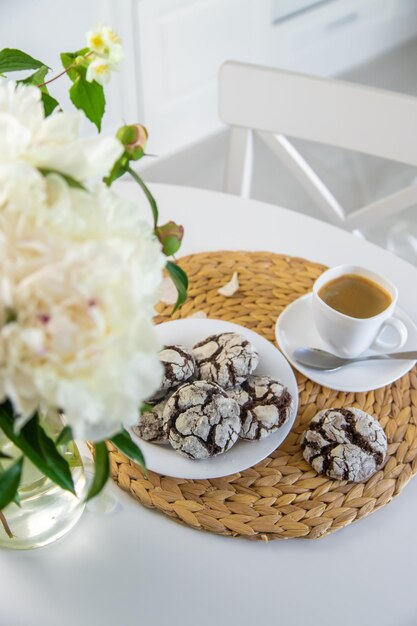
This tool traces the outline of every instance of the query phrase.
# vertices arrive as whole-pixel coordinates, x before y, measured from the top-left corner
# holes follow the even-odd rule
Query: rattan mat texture
[[[299,411],[294,427],[282,445],[263,461],[244,471],[221,478],[206,480],[192,480],[168,477],[151,472],[146,477],[139,467],[110,445],[112,475],[117,484],[141,503],[193,528],[230,536],[239,536],[255,540],[298,538],[315,539],[336,531],[370,514],[390,502],[404,487],[417,471],[417,368],[393,384],[367,393],[343,393],[320,386],[296,371],[299,390]],[[190,278],[189,299],[177,314],[171,315],[171,306],[159,305],[157,322],[187,317],[203,310],[208,317],[232,321],[255,331],[274,343],[274,327],[277,316],[292,301],[311,290],[313,283],[325,267],[304,259],[263,252],[214,252],[183,257],[180,262]],[[359,407],[377,418],[385,430],[389,442],[388,459],[384,467],[365,483],[358,484],[333,480],[317,474],[303,459],[300,446],[301,435],[317,411],[325,407]],[[231,277],[234,271],[238,271],[240,289],[234,296],[227,298],[216,293]]]

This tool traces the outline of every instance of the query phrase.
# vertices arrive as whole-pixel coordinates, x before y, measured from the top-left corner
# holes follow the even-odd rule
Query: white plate
[[[132,436],[143,452],[148,469],[164,475],[192,479],[200,479],[222,477],[241,471],[263,460],[283,442],[290,430],[297,414],[298,400],[298,390],[296,380],[292,370],[286,360],[274,345],[256,333],[241,326],[221,320],[203,319],[186,319],[167,322],[157,326],[157,332],[162,343],[166,345],[175,344],[182,344],[189,348],[199,341],[211,335],[226,332],[236,332],[241,334],[254,344],[258,350],[260,358],[256,374],[267,375],[280,380],[288,389],[293,398],[293,406],[287,422],[277,431],[264,440],[253,442],[239,440],[227,453],[205,460],[191,460],[181,456],[170,447],[143,441],[131,430]]]
[[[332,389],[347,392],[363,392],[382,387],[391,383],[407,373],[414,365],[416,361],[408,360],[372,361],[347,365],[338,370],[332,371],[317,370],[300,364],[293,358],[294,350],[301,346],[319,348],[330,351],[332,350],[320,337],[314,325],[312,310],[312,294],[308,294],[290,304],[277,319],[276,328],[276,339],[283,353],[296,369],[315,382]],[[408,330],[408,340],[401,350],[417,350],[417,328],[409,316],[403,311],[397,307],[395,316],[404,322]],[[371,350],[364,353],[364,355],[376,353]]]

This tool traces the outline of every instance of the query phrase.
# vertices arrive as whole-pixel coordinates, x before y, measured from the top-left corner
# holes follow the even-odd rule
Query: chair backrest
[[[219,99],[220,120],[231,126],[229,149],[224,188],[228,192],[248,196],[250,192],[252,164],[252,138],[255,131],[295,176],[330,221],[351,230],[368,226],[382,218],[408,207],[417,202],[417,185],[412,185],[347,215],[344,209],[291,143],[286,136],[309,140],[385,158],[417,167],[417,98],[395,93],[334,80],[230,61],[225,63],[220,70]]]

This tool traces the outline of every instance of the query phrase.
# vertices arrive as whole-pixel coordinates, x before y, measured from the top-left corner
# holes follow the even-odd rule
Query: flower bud
[[[172,221],[171,221],[161,226],[156,228],[156,233],[158,238],[162,245],[163,251],[166,256],[170,256],[176,253],[180,248],[184,233],[184,229],[183,226],[179,225]]]
[[[86,58],[86,56],[84,55],[80,55],[76,57],[74,63],[78,66],[87,67],[88,65],[92,60],[92,58]]]
[[[121,143],[125,146],[125,150],[131,160],[137,160],[142,157],[146,148],[148,133],[145,127],[139,124],[123,125],[117,132],[117,137]]]

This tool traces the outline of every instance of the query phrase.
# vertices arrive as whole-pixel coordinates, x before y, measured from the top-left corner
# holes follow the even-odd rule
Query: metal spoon
[[[309,367],[322,370],[335,370],[352,363],[370,360],[387,360],[391,359],[412,360],[417,360],[417,351],[400,352],[388,354],[378,354],[354,358],[343,358],[323,350],[314,348],[301,347],[296,349],[293,354],[294,359],[298,362]]]

